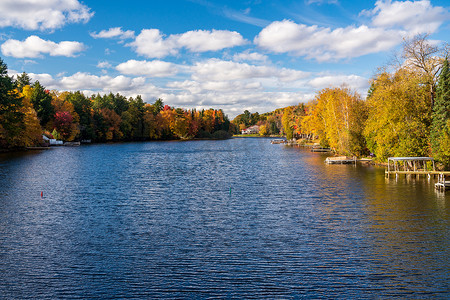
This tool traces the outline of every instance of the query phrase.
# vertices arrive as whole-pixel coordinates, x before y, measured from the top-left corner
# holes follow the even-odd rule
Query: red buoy
[[[41,199],[43,196],[43,192],[41,190]]]

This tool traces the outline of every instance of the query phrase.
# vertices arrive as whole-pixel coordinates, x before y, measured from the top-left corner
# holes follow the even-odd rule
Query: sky
[[[7,65],[11,76],[24,72],[50,90],[69,91],[82,91],[87,97],[93,94],[118,93],[130,97],[141,95],[145,102],[152,103],[160,97],[167,105],[191,109],[214,108],[223,110],[231,119],[245,110],[261,113],[311,100],[321,89],[345,84],[365,97],[372,79],[380,67],[388,65],[395,54],[401,51],[403,39],[426,32],[433,43],[450,42],[450,3],[446,0],[401,1],[305,0],[245,0],[241,1],[183,0],[138,0],[126,1],[104,0],[0,0],[0,56]]]

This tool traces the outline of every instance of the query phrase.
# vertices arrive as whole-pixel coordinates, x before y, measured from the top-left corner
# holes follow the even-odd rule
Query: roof
[[[417,160],[430,161],[435,159],[432,157],[389,157],[388,160],[399,161],[410,161]]]

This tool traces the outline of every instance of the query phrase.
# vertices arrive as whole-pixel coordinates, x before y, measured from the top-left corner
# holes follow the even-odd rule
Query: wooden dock
[[[441,174],[445,175],[450,176],[450,171],[422,171],[424,170],[418,171],[398,171],[392,170],[390,171],[386,170],[385,173],[387,175],[423,175],[438,176]]]
[[[441,190],[445,190],[450,189],[450,181],[442,181],[444,182],[439,182],[435,183],[435,188]]]
[[[288,143],[287,140],[281,139],[273,139],[275,140],[271,140],[271,144],[284,144]]]
[[[446,175],[442,173],[440,175],[439,173],[439,178],[437,183],[435,183],[435,188],[440,190],[442,191],[446,191],[444,190],[450,189],[450,181],[446,181],[445,178]],[[450,172],[446,172],[449,173],[450,173]]]
[[[330,152],[333,151],[329,148],[314,148],[314,146],[311,150],[311,152]]]
[[[345,164],[356,163],[356,157],[339,156],[337,157],[328,157],[325,159],[325,163],[330,164]]]

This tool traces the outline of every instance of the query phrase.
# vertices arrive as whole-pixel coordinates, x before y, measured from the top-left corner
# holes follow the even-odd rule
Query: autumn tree
[[[23,99],[23,106],[22,111],[24,114],[24,129],[21,135],[21,146],[34,146],[39,145],[43,142],[42,135],[42,130],[37,114],[32,105],[30,100],[32,92],[30,85],[26,85],[21,88],[22,92],[20,94]]]
[[[368,112],[368,118],[364,132],[369,150],[382,160],[386,160],[389,156],[425,156],[429,155],[429,127],[431,119],[429,107],[429,92],[427,86],[422,85],[423,79],[420,74],[414,72],[407,68],[401,68],[393,74],[384,72],[377,75],[373,82],[374,88],[371,97],[367,98]]]
[[[79,91],[71,92],[66,95],[66,100],[73,105],[74,112],[78,115],[79,122],[80,140],[91,140],[95,139],[95,135],[93,115],[93,102]]]
[[[365,118],[365,108],[364,103],[361,98],[356,92],[352,92],[349,88],[343,86],[338,88],[327,88],[319,91],[315,98],[315,103],[310,110],[310,116],[305,117],[305,121],[301,125],[309,132],[313,131],[320,138],[322,146],[328,146],[340,153],[352,155],[361,155],[365,148],[365,141],[362,133],[364,128]]]
[[[284,110],[282,118],[282,123],[284,132],[287,139],[289,140],[293,139],[294,129],[293,127],[294,125],[292,120],[293,116],[293,111],[292,107],[286,107]]]
[[[113,110],[106,108],[104,108],[100,110],[100,111],[103,121],[106,126],[105,139],[108,141],[115,140],[119,140],[122,138],[123,134],[120,130],[120,125],[122,121],[119,115]]]

